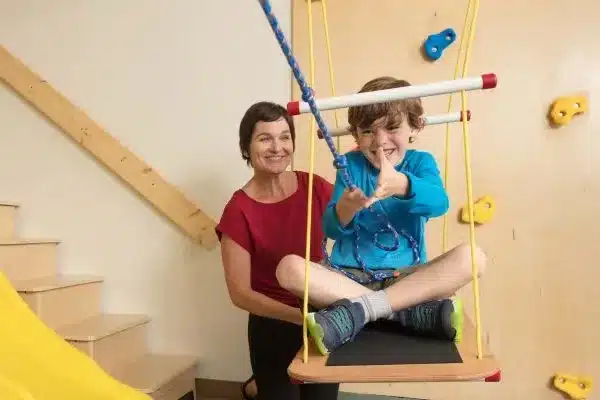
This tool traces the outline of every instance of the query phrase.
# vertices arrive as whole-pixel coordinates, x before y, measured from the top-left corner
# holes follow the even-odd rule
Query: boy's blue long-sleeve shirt
[[[366,209],[360,210],[345,227],[340,224],[335,207],[346,187],[338,171],[332,197],[323,216],[323,226],[327,237],[335,241],[330,260],[338,266],[351,267],[361,267],[355,256],[356,234],[358,227],[358,254],[369,269],[395,269],[411,266],[414,262],[414,255],[409,242],[400,232],[403,230],[415,239],[419,246],[420,263],[427,262],[427,252],[425,244],[425,224],[429,219],[444,215],[449,207],[449,200],[442,181],[436,161],[430,153],[411,149],[407,151],[402,161],[394,168],[408,177],[408,191],[405,197],[390,197],[376,202],[372,207],[380,214],[379,219],[373,211]],[[360,151],[356,150],[346,154],[347,162],[347,170],[353,183],[368,197],[372,196],[376,188],[379,171],[365,157]],[[385,226],[386,218],[399,235],[399,248],[393,252],[379,248],[374,241],[374,234]],[[390,246],[394,244],[393,234],[388,230],[379,234],[378,241],[381,245]]]

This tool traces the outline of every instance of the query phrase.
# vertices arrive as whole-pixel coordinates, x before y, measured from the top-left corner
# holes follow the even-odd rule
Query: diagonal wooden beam
[[[177,188],[166,181],[152,168],[113,137],[49,84],[8,51],[5,47],[0,45],[0,79],[57,126],[66,134],[98,160],[102,164],[119,177],[160,212],[181,229],[195,241],[207,249],[213,249],[218,243],[214,229],[217,223],[204,213]]]

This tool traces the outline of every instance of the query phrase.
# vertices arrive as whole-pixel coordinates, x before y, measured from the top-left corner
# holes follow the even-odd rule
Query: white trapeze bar
[[[432,125],[448,123],[453,122],[462,122],[462,112],[460,111],[458,112],[443,114],[428,116],[423,117],[424,121],[424,125]],[[328,131],[331,137],[350,135],[350,132],[345,128],[341,128],[339,129],[332,129]],[[471,117],[470,109],[466,111],[467,117],[467,121],[470,121]],[[323,135],[320,129],[317,132],[318,137],[323,140]]]
[[[339,96],[319,99],[315,99],[316,106],[320,111],[344,108],[352,106],[358,106],[419,97],[424,97],[458,92],[464,90],[475,90],[496,88],[497,82],[497,78],[495,74],[491,73],[479,76],[410,86],[390,89]],[[287,110],[290,115],[296,115],[311,112],[309,104],[303,101],[293,101],[287,103]]]

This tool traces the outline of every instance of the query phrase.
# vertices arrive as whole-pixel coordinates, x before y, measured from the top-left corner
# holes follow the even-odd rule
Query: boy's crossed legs
[[[402,329],[449,340],[459,339],[462,331],[462,310],[460,304],[448,299],[460,288],[472,280],[470,246],[463,243],[425,264],[416,267],[414,272],[383,289],[375,291],[354,281],[338,272],[316,263],[310,263],[308,303],[321,311],[308,315],[308,327],[320,350],[324,354],[334,350],[355,337],[368,322],[384,319],[397,323]],[[282,287],[302,298],[304,291],[304,276],[305,260],[301,257],[290,255],[283,258],[277,268],[277,279]],[[475,254],[479,277],[483,274],[486,264],[485,254],[477,247]]]

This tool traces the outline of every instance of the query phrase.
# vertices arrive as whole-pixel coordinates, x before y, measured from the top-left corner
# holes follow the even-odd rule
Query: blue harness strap
[[[259,0],[265,15],[272,29],[284,55],[302,92],[302,100],[309,104],[311,112],[316,120],[317,125],[333,156],[333,166],[341,172],[341,177],[346,187],[351,190],[356,188],[355,184],[351,182],[350,176],[347,170],[347,162],[346,157],[337,151],[330,133],[322,117],[314,99],[314,93],[306,81],[290,48],[285,36],[273,11],[269,0]],[[359,228],[357,224],[357,229],[355,233],[355,256],[359,265],[371,278],[370,280],[363,279],[332,263],[326,249],[327,237],[323,240],[322,248],[329,265],[350,278],[362,284],[385,280],[395,276],[394,271],[374,271],[366,266],[359,254],[358,243]],[[374,235],[374,244],[385,251],[395,251],[399,246],[399,234],[384,216],[374,208],[375,204],[367,209],[375,213],[378,219],[383,219],[384,227],[378,230]],[[400,232],[409,242],[413,251],[414,257],[413,265],[419,263],[418,243],[409,235],[405,231]],[[378,236],[386,232],[392,233],[394,240],[394,244],[388,247],[378,243]]]

